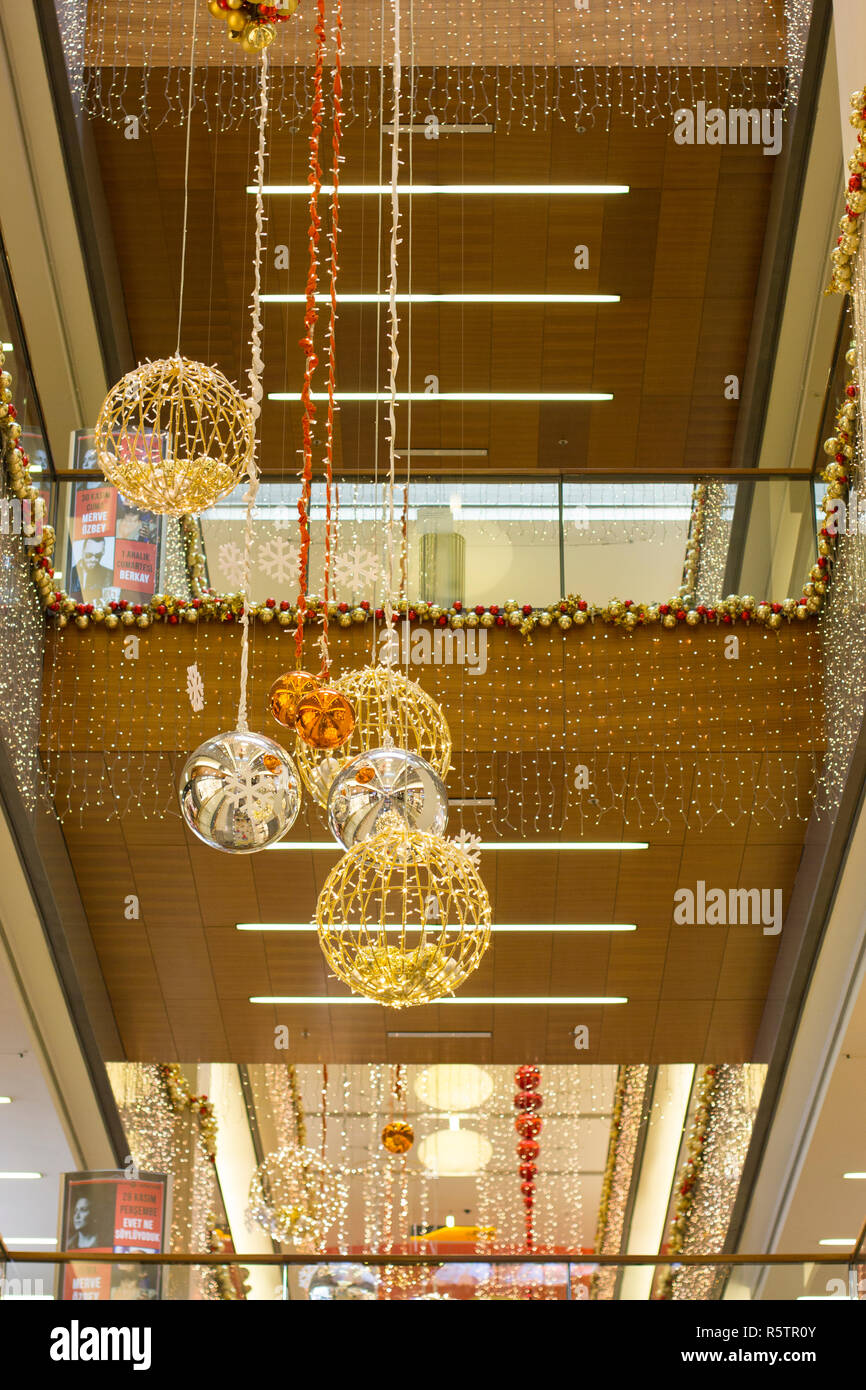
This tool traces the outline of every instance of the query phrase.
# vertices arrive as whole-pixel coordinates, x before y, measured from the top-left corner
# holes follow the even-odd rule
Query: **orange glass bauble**
[[[294,727],[298,703],[306,695],[318,689],[319,681],[317,677],[306,671],[296,670],[281,675],[271,686],[268,697],[268,707],[275,720],[282,725],[289,728]]]
[[[383,1129],[381,1136],[383,1145],[388,1152],[394,1154],[404,1154],[411,1148],[414,1141],[414,1131],[411,1125],[404,1121],[390,1121]]]
[[[331,750],[341,747],[351,737],[355,724],[355,712],[349,700],[340,691],[327,687],[321,687],[301,698],[297,705],[295,719],[295,729],[299,739],[317,749]]]

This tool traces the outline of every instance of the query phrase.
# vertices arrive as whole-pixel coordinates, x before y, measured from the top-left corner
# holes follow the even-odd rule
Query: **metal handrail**
[[[471,1254],[440,1254],[332,1253],[328,1254],[230,1253],[166,1253],[75,1251],[7,1251],[8,1260],[17,1263],[65,1264],[70,1263],[125,1264],[152,1264],[174,1266],[210,1265],[279,1266],[307,1266],[313,1264],[356,1263],[375,1266],[400,1266],[483,1263],[497,1265],[531,1264],[536,1265],[576,1264],[606,1266],[725,1266],[766,1265],[783,1266],[809,1263],[815,1265],[840,1265],[850,1262],[850,1255],[818,1253],[673,1255],[596,1254],[575,1251],[556,1254],[490,1253],[480,1250]]]

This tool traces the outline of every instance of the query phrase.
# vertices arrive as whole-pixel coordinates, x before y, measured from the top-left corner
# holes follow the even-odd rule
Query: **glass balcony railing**
[[[545,478],[529,482],[501,479],[419,478],[398,486],[392,514],[381,484],[355,478],[336,480],[332,500],[332,598],[352,604],[383,601],[391,555],[391,593],[447,606],[456,601],[487,606],[511,598],[540,608],[572,593],[600,606],[613,597],[665,602],[683,585],[688,542],[700,525],[699,561],[694,581],[697,600],[711,603],[730,591],[775,599],[799,595],[816,553],[816,529],[820,522],[811,479],[805,476],[758,476],[738,479],[620,481]],[[69,594],[86,602],[118,600],[145,602],[155,592],[171,591],[171,544],[178,524],[134,510],[94,473],[96,460],[87,435],[80,435],[74,452],[75,468],[61,486],[56,567]],[[297,483],[263,481],[259,491],[251,573],[251,599],[293,598],[298,588]],[[234,593],[242,586],[244,490],[242,486],[199,518],[210,584],[217,592]],[[322,596],[327,527],[324,484],[312,487],[308,592]]]
[[[201,1254],[138,1257],[80,1252],[67,1255],[19,1251],[0,1259],[0,1300],[53,1299],[60,1301],[170,1301],[240,1299],[255,1301],[614,1301],[866,1301],[866,1266],[827,1256],[680,1256],[674,1264],[663,1257],[556,1253],[530,1255],[477,1253],[408,1254],[396,1251],[380,1254],[334,1253],[326,1255]]]

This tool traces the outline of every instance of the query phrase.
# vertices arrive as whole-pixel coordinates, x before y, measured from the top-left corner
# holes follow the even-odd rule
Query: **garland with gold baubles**
[[[704,1163],[704,1155],[718,1079],[716,1066],[709,1066],[704,1071],[698,1086],[697,1101],[673,1212],[671,1235],[663,1247],[663,1254],[677,1255],[683,1251],[694,1200],[696,1185]],[[661,1283],[657,1299],[662,1300],[671,1299],[674,1274],[669,1268]]]
[[[679,627],[757,625],[774,628],[818,614],[832,573],[835,537],[826,526],[819,534],[818,557],[800,598],[771,602],[733,594],[713,605],[695,605],[693,595],[682,590],[664,603],[642,603],[615,598],[603,606],[592,605],[576,594],[543,608],[508,599],[501,604],[444,606],[424,601],[396,603],[393,617],[442,629],[512,628],[528,639],[536,628],[568,630],[601,624],[627,630],[658,625],[669,631]],[[244,616],[245,602],[242,593],[218,594],[205,586],[205,559],[195,518],[186,515],[181,521],[192,598],[156,594],[147,602],[80,603],[55,586],[52,559],[56,541],[54,529],[45,524],[40,544],[30,550],[31,573],[45,613],[62,629],[70,623],[84,631],[94,624],[111,629],[211,622],[232,623]],[[846,354],[852,377],[837,411],[835,435],[823,447],[833,458],[821,475],[828,485],[822,505],[826,515],[834,511],[834,502],[847,496],[859,407],[859,388],[853,345]],[[21,430],[12,401],[12,379],[0,350],[0,452],[11,493],[19,500],[35,503],[39,495],[30,480],[29,458],[20,445]],[[370,603],[325,602],[318,596],[308,595],[304,620],[313,623],[324,613],[342,628],[385,622],[385,610]],[[299,622],[297,602],[271,597],[248,606],[250,619],[291,629]],[[686,584],[694,584],[703,525],[703,499],[697,496],[685,572]]]
[[[181,1068],[176,1064],[158,1064],[157,1071],[173,1113],[180,1118],[191,1114],[198,1121],[198,1133],[203,1151],[211,1163],[215,1164],[216,1156],[217,1123],[213,1105],[206,1095],[197,1095],[193,1093]]]
[[[276,36],[276,25],[291,18],[298,8],[299,0],[283,0],[283,4],[256,3],[256,0],[208,0],[208,8],[212,16],[223,20],[226,24],[229,38],[238,42],[246,53],[257,54],[270,45]]]
[[[850,101],[852,109],[849,119],[851,125],[858,130],[856,151],[848,158],[849,176],[846,187],[846,202],[845,211],[839,223],[840,234],[830,255],[833,267],[830,281],[824,293],[851,293],[853,262],[859,247],[862,215],[866,209],[866,193],[863,186],[864,174],[866,170],[866,149],[863,136],[866,131],[866,88],[851,94]]]

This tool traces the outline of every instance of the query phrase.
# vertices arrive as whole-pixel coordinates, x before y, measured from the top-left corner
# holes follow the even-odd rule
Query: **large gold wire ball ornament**
[[[409,830],[398,812],[384,815],[382,831],[355,845],[333,868],[318,899],[316,917],[320,945],[331,969],[354,993],[391,1007],[402,1008],[428,1003],[454,992],[478,966],[490,943],[491,911],[487,891],[470,857],[454,843],[425,832]]]
[[[280,745],[265,736],[236,729],[216,736],[202,744],[187,760],[179,780],[179,797],[182,814],[190,829],[209,846],[229,853],[249,854],[265,848],[282,838],[296,819],[300,806],[300,782],[292,759]]]
[[[376,833],[386,814],[397,812],[409,828],[441,835],[448,824],[448,796],[444,783],[424,759],[399,748],[379,748],[360,754],[343,767],[332,782],[328,797],[328,821],[332,834],[346,849]]]
[[[168,359],[145,362],[124,377],[108,392],[97,419],[95,442],[98,462],[108,482],[114,485],[124,498],[142,510],[177,517],[207,509],[234,489],[252,461],[255,436],[252,415],[236,388],[217,369],[175,355]]]
[[[383,1146],[387,1152],[393,1155],[403,1155],[410,1150],[414,1142],[414,1129],[408,1122],[396,1120],[385,1124],[381,1134],[381,1139]]]
[[[440,707],[416,682],[390,666],[370,666],[347,673],[331,682],[332,687],[346,696],[354,709],[355,723],[351,736],[338,753],[317,750],[298,740],[295,753],[301,777],[311,794],[323,808],[327,806],[330,787],[337,773],[360,753],[383,747],[396,746],[415,754],[428,763],[439,777],[444,779],[450,766],[452,745],[448,723]]]
[[[288,1244],[315,1249],[323,1246],[329,1231],[346,1208],[347,1194],[343,1180],[316,1151],[301,1146],[287,1146],[273,1152],[255,1169],[250,1183],[248,1213],[273,1239]]]

